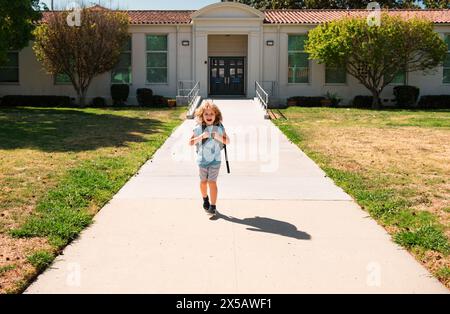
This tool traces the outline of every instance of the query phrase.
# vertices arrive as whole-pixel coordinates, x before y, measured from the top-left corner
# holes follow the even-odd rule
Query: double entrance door
[[[210,95],[245,95],[245,57],[211,57],[209,61],[210,67],[209,71],[210,85]]]

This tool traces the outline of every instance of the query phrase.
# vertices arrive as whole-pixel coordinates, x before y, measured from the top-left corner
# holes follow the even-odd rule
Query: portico
[[[206,7],[192,14],[193,40],[194,51],[193,56],[194,81],[200,82],[200,94],[204,97],[211,95],[238,95],[251,97],[255,95],[254,81],[261,80],[263,24],[265,16],[262,12],[251,7],[236,3],[217,3]]]

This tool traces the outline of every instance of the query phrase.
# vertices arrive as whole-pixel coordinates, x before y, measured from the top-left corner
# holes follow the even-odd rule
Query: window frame
[[[401,86],[408,85],[408,72],[404,71],[404,77],[405,75],[404,81],[399,83],[393,82],[393,81],[388,84],[388,85],[393,86]],[[384,76],[383,79],[384,81]]]
[[[290,82],[289,79],[289,72],[292,67],[289,66],[289,57],[290,53],[299,53],[306,54],[309,58],[309,54],[307,53],[303,50],[290,50],[289,47],[289,37],[298,36],[305,36],[305,40],[307,39],[308,35],[307,33],[299,33],[295,34],[288,34],[288,38],[287,45],[288,45],[287,50],[287,81],[288,85],[309,85],[311,84],[312,76],[312,70],[311,72],[312,65],[311,61],[308,57],[308,66],[307,68],[308,72],[308,76],[307,82],[295,82],[295,73],[293,73],[294,75],[294,82]]]
[[[58,82],[57,79],[58,74],[54,74],[53,77],[54,85],[57,86],[65,86],[72,85],[72,82],[71,81],[67,82]],[[61,72],[60,74],[62,75]]]
[[[168,85],[169,83],[169,35],[166,33],[147,33],[145,36],[145,44],[146,66],[145,68],[146,70],[145,85]],[[148,46],[147,45],[149,36],[155,36],[166,37],[166,49],[165,51],[159,50],[148,50]],[[148,64],[148,59],[149,53],[165,53],[166,55],[166,67],[149,67]],[[149,82],[148,79],[148,69],[152,69],[150,68],[159,69],[166,69],[166,81],[164,82]]]
[[[128,54],[130,55],[130,59],[129,72],[130,82],[126,83],[122,82],[115,82],[113,81],[114,75],[114,71],[121,69],[126,69],[123,67],[118,67],[116,66],[120,63],[120,59],[117,65],[111,70],[110,83],[113,84],[126,84],[131,86],[133,83],[133,70],[132,72],[133,66],[133,47],[132,36],[129,36],[129,50],[123,50],[121,51],[120,56],[122,57],[123,54]]]
[[[325,64],[324,67],[324,81],[326,86],[344,86],[348,85],[348,73],[346,69],[347,68],[342,68],[345,72],[345,82],[327,82],[327,69],[339,69],[339,67],[331,66],[329,66]]]
[[[3,69],[16,69],[17,71],[17,81],[11,82],[4,81],[0,81],[0,85],[20,85],[20,51],[18,50],[8,50],[6,54],[15,53],[17,54],[17,66],[11,67],[13,66],[4,66],[0,65],[0,70]]]

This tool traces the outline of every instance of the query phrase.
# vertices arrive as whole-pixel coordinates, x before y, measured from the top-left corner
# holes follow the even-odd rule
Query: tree
[[[303,8],[314,9],[365,9],[370,2],[373,2],[373,0],[303,0]],[[415,4],[415,0],[379,0],[375,2],[378,2],[382,8],[404,8],[419,7]]]
[[[81,26],[69,26],[68,15],[73,13],[68,11],[48,13],[48,19],[34,30],[35,40],[33,49],[37,57],[49,74],[64,74],[68,76],[78,96],[80,106],[84,106],[87,91],[93,78],[114,68],[119,59],[121,51],[128,37],[128,25],[129,19],[126,14],[94,7],[81,9]]]
[[[32,33],[35,24],[41,17],[39,10],[39,0],[16,0],[12,1],[8,0],[0,0],[0,64],[6,60],[6,54],[8,50],[19,50],[26,46],[32,37]]]
[[[426,7],[429,8],[445,8],[450,9],[450,0],[424,0],[423,2]]]
[[[303,1],[288,0],[240,0],[236,2],[238,2],[251,6],[258,9],[295,9],[301,7],[298,3]]]
[[[258,9],[365,9],[370,2],[374,0],[298,0],[239,0],[238,2],[252,6]],[[378,0],[377,2],[384,8],[404,8],[419,7],[415,4],[415,0]]]
[[[310,55],[310,59],[317,59],[319,63],[346,68],[347,72],[359,80],[373,94],[373,102],[372,106],[375,110],[380,108],[380,95],[386,85],[390,83],[399,72],[425,71],[436,67],[444,61],[446,54],[447,47],[445,43],[433,29],[433,23],[418,18],[406,20],[383,13],[380,26],[370,26],[364,18],[348,18],[323,24],[310,31],[308,37],[305,49]]]

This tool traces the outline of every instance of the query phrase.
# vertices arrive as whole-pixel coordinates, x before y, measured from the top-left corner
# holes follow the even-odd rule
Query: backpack
[[[226,163],[227,168],[227,172],[231,174],[230,169],[227,152],[227,148],[226,145],[220,142],[219,141],[219,145],[222,151],[223,150],[224,150]],[[202,133],[204,133],[207,127],[205,124],[202,124]],[[216,126],[220,127],[221,126],[225,133],[225,127],[220,122],[220,124]],[[204,145],[208,139],[202,139],[202,145]],[[199,149],[199,145],[197,145],[197,153]]]

